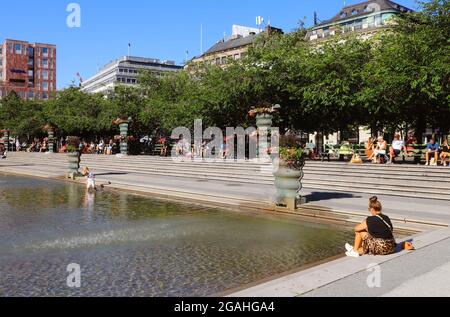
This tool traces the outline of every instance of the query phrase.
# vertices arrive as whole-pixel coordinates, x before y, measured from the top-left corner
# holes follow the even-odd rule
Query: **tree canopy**
[[[160,133],[169,134],[176,126],[192,127],[195,119],[202,119],[205,126],[230,127],[254,125],[247,115],[250,109],[265,103],[280,104],[282,108],[276,122],[281,129],[294,129],[306,132],[335,132],[362,126],[371,127],[373,131],[415,129],[419,136],[428,127],[439,129],[445,134],[450,130],[450,56],[449,41],[450,37],[449,0],[432,0],[422,3],[422,11],[403,14],[393,20],[390,27],[370,39],[363,40],[357,37],[336,38],[320,43],[312,43],[305,40],[306,31],[302,28],[288,34],[261,35],[241,61],[231,61],[225,69],[214,65],[198,65],[196,71],[187,70],[158,77],[149,72],[142,73],[139,87],[120,86],[107,96],[86,94],[74,87],[60,91],[54,99],[47,101],[23,101],[13,94],[0,101],[0,127],[9,129],[22,138],[42,135],[41,127],[47,123],[56,127],[58,135],[100,136],[117,134],[117,128],[111,124],[115,118],[125,116],[132,117],[131,133],[139,137]]]

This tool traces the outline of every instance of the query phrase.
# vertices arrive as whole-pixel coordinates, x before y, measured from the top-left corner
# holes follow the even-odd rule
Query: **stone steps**
[[[450,200],[450,168],[407,165],[397,165],[385,166],[368,164],[361,166],[335,162],[308,162],[305,168],[305,177],[303,181],[303,187],[311,189],[350,192],[420,198],[432,198],[442,200]],[[81,164],[94,170],[116,170],[121,172],[160,176],[166,176],[201,180],[222,181],[252,184],[272,185],[274,180],[270,164],[246,162],[225,162],[221,160],[214,162],[175,162],[168,158],[137,156],[139,157],[126,157],[83,155]],[[32,164],[36,163],[64,168],[67,163],[65,155],[47,155],[32,153],[9,153],[9,161],[14,160],[26,164]]]

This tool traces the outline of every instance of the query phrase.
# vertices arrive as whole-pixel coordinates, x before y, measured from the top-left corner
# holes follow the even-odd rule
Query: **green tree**
[[[42,129],[45,123],[45,120],[43,114],[43,102],[39,101],[25,101],[19,98],[19,97],[16,93],[12,92],[5,98],[0,101],[0,129],[6,129],[10,130],[12,135],[22,138],[33,139],[31,138],[43,136],[43,132]]]

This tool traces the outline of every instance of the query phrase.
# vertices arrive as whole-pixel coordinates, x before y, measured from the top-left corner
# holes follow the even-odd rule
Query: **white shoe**
[[[353,250],[351,251],[346,252],[346,256],[348,257],[359,258],[360,256],[360,254]]]
[[[425,166],[429,166],[430,164],[428,161],[425,165]]]
[[[350,244],[346,243],[345,248],[347,251],[348,252],[354,251],[353,250],[353,248]]]

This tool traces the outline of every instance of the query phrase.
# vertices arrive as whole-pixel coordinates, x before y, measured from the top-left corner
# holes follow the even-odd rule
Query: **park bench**
[[[168,151],[167,146],[164,144],[160,144],[162,143],[155,145],[153,150],[152,153],[153,156],[166,156]],[[164,151],[167,150],[166,153],[166,155],[164,155]]]
[[[424,157],[426,152],[427,146],[428,145],[424,145],[414,144],[415,145],[410,145],[406,147],[408,148],[412,148],[405,153],[403,150],[399,156],[403,158],[403,162],[405,162],[407,158],[413,158],[415,163],[419,164]]]
[[[351,144],[349,143],[343,143],[340,147],[338,152],[338,156],[340,161],[344,161],[346,157],[349,159],[354,156],[355,152]]]
[[[339,145],[325,144],[322,153],[320,153],[320,157],[323,163],[325,160],[326,157],[329,162],[331,158],[337,158],[340,147]]]

